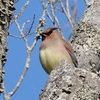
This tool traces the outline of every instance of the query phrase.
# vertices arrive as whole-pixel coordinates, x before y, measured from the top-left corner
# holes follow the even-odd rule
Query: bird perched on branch
[[[40,52],[39,57],[40,55],[40,61],[44,70],[45,70],[49,75],[51,71],[60,64],[61,60],[65,59],[66,60],[70,63],[72,63],[76,66],[74,67],[77,67],[78,63],[73,51],[72,47],[71,46],[68,41],[64,40],[64,38],[62,36],[56,29],[59,29],[56,27],[51,27],[47,29],[42,33],[41,34],[42,38],[42,42],[40,46]]]

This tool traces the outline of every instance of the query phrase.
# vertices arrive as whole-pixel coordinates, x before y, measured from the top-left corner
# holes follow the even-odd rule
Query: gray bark
[[[2,86],[4,79],[3,80],[4,76],[3,78],[5,72],[4,72],[3,68],[6,61],[6,56],[8,48],[7,47],[7,42],[8,30],[12,16],[14,8],[15,9],[13,5],[14,4],[14,0],[0,0],[0,92],[3,92],[3,86]]]
[[[92,0],[93,2],[87,7],[81,20],[76,29],[77,35],[75,35],[71,41],[72,44],[79,64],[79,68],[75,68],[74,66],[67,63],[67,61],[62,61],[60,65],[52,71],[46,84],[46,85],[43,90],[39,97],[39,100],[100,100],[100,77],[98,76],[98,72],[100,69],[100,28],[99,30],[100,24],[100,0]]]
[[[100,79],[96,74],[81,68],[75,68],[74,65],[67,64],[67,61],[62,61],[60,66],[58,66],[55,70],[54,69],[51,73],[48,80],[46,85],[44,89],[43,90],[42,94],[40,94],[39,99],[42,100],[100,100]]]

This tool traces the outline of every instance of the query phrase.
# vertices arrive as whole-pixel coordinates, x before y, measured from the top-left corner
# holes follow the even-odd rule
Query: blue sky
[[[11,98],[11,100],[38,100],[38,97],[41,92],[41,90],[45,85],[48,78],[48,76],[42,68],[40,63],[39,60],[39,48],[41,41],[42,40],[39,40],[36,45],[32,53],[31,61],[30,66],[24,80],[21,85],[19,89],[17,91]],[[27,55],[25,47],[25,44],[23,40],[21,39],[19,39],[8,36],[8,46],[9,50],[7,56],[7,61],[4,68],[6,72],[5,77],[5,84],[7,93],[11,91],[15,86],[21,75],[24,68],[25,63]],[[35,14],[35,22],[33,26],[32,32],[35,32],[36,26],[37,28],[38,21],[42,14],[43,9],[42,8],[41,4],[39,0],[30,0],[30,4],[29,5],[25,10],[25,11],[19,19],[18,21],[20,24],[21,25],[27,20],[29,19],[31,22],[34,14]],[[65,27],[68,23],[67,19],[63,16],[58,13],[59,17],[59,19],[63,33],[66,39],[67,39],[70,31],[71,27]],[[81,18],[84,12],[85,8],[84,0],[76,0],[79,2],[77,3],[78,9],[78,14],[77,16],[78,20]],[[15,24],[13,23],[10,27],[9,32],[11,33],[9,34],[20,35],[18,30]],[[20,1],[16,4],[15,5],[16,8],[15,13],[16,14],[20,11],[21,7],[27,0],[18,0]],[[52,24],[49,19],[46,19],[47,24],[46,25],[44,28],[44,29],[49,27],[53,25]],[[28,36],[30,46],[34,40],[34,35],[32,35]],[[28,28],[31,23],[30,23],[26,25],[24,32]],[[0,100],[3,100],[2,94],[0,97]],[[70,0],[71,3],[72,0]]]

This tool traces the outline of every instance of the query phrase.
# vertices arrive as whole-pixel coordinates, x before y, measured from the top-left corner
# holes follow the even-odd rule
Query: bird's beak
[[[40,35],[42,39],[42,41],[45,39],[46,35],[42,33]]]
[[[43,32],[39,34],[42,36],[46,36]]]

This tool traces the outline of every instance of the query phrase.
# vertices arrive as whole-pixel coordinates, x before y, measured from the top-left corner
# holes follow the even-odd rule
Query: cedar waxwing
[[[75,66],[76,68],[78,64],[78,63],[73,51],[73,50],[70,44],[65,40],[64,39],[60,33],[56,30],[58,28],[56,27],[51,27],[47,29],[41,34],[42,38],[42,42],[40,46],[40,52],[39,57],[40,55],[40,61],[44,70],[45,70],[49,75],[51,71],[60,64],[61,60],[66,59],[69,63],[73,63]]]

